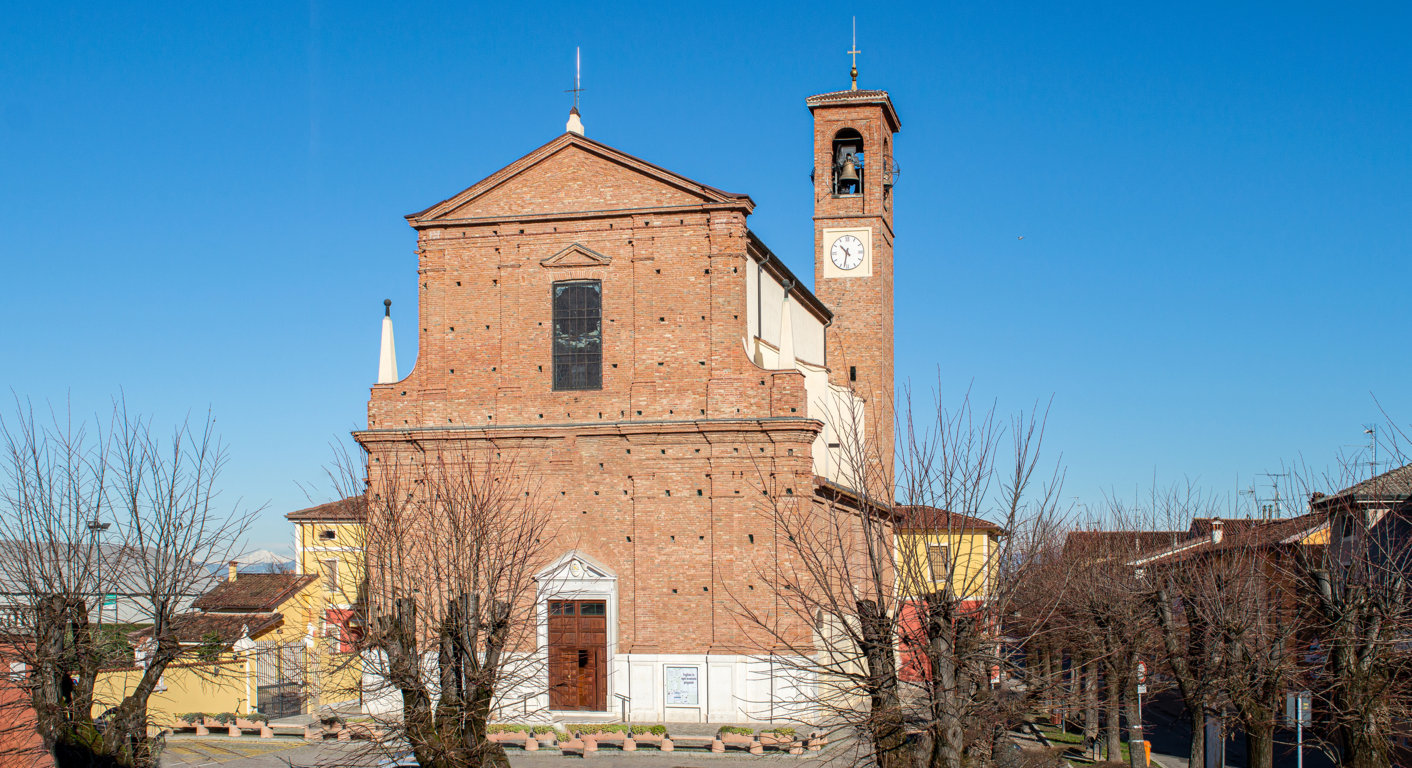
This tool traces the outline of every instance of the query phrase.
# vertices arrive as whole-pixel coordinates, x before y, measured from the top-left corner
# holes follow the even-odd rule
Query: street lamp
[[[98,624],[102,625],[104,604],[106,596],[102,579],[102,567],[101,534],[109,528],[111,524],[102,522],[96,517],[87,523],[87,527],[93,534],[97,556],[97,583],[99,595],[98,618]]]

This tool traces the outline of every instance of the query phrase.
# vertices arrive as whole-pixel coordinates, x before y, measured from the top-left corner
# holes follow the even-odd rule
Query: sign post
[[[1136,687],[1137,723],[1136,733],[1143,737],[1141,743],[1130,741],[1130,750],[1140,748],[1144,749],[1145,754],[1144,765],[1150,765],[1150,752],[1148,743],[1145,738],[1143,726],[1142,705],[1142,697],[1147,691],[1146,680],[1147,668],[1144,661],[1138,660],[1136,668]]]
[[[1137,695],[1137,709],[1140,725],[1142,721],[1142,697],[1147,691],[1147,687],[1145,684],[1147,669],[1145,662],[1139,660],[1137,666],[1137,685],[1136,689]]]
[[[1287,692],[1286,701],[1286,724],[1296,728],[1296,742],[1297,746],[1296,759],[1297,768],[1303,768],[1302,739],[1302,731],[1305,726],[1312,724],[1311,695],[1309,691]]]

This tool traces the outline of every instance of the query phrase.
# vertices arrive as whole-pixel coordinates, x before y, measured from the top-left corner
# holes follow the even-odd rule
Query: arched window
[[[846,128],[838,132],[833,141],[833,160],[832,177],[833,195],[861,195],[864,187],[865,158],[863,140],[861,135],[856,129]]]

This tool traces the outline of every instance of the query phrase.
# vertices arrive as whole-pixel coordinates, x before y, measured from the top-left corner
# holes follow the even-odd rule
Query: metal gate
[[[272,643],[258,643],[256,650],[256,670],[257,708],[272,719],[302,714],[306,711],[306,690],[307,656],[305,646],[300,642],[286,644]]]

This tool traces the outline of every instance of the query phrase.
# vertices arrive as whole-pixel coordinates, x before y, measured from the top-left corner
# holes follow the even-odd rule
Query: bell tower
[[[814,95],[805,101],[813,116],[815,271],[815,294],[835,315],[827,334],[826,353],[830,384],[852,389],[864,402],[864,426],[872,470],[886,470],[881,477],[892,480],[894,446],[893,192],[898,170],[893,158],[893,137],[901,129],[897,114],[886,91],[857,89],[855,67],[853,89]],[[891,497],[892,488],[884,489],[872,478],[868,492]]]

